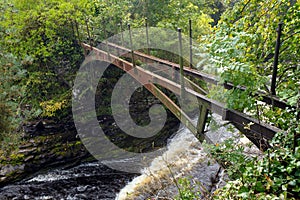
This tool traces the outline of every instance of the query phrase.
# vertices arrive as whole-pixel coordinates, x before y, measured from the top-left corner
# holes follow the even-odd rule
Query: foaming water
[[[44,200],[48,199],[55,200],[57,199],[64,200],[99,199],[104,200],[108,200],[115,199],[117,193],[121,188],[125,186],[128,181],[132,179],[135,175],[113,170],[98,162],[91,163],[86,163],[73,167],[65,169],[55,169],[41,173],[28,180],[25,180],[0,188],[0,200],[10,199],[21,200],[27,199],[30,200]]]
[[[38,175],[38,176],[33,178],[27,181],[30,182],[41,182],[52,181],[61,180],[65,180],[70,178],[69,176],[63,175],[53,173],[49,174],[43,175]]]
[[[28,183],[33,182],[51,182],[55,181],[64,180],[70,179],[82,176],[89,177],[87,176],[91,176],[94,174],[89,174],[84,171],[80,170],[80,168],[89,167],[100,168],[101,166],[102,165],[98,162],[94,162],[92,163],[85,163],[75,167],[70,170],[63,169],[65,170],[58,169],[50,171],[49,171],[45,174],[40,174],[35,177],[32,178],[27,181]],[[73,172],[76,171],[76,173]],[[78,171],[79,169],[79,173]]]
[[[198,139],[186,128],[181,128],[175,136],[168,144],[167,150],[163,155],[156,158],[152,161],[151,165],[143,170],[141,175],[135,178],[122,189],[116,196],[116,200],[131,200],[160,199],[174,199],[175,196],[178,196],[178,182],[179,178],[188,178],[190,181],[194,189],[204,195],[208,192],[211,193],[216,189],[225,185],[227,176],[221,166],[206,153]],[[230,137],[234,137],[237,143],[243,144],[251,142],[248,139],[240,135],[237,129],[233,128],[227,121],[223,121],[221,117],[213,114],[212,119],[213,123],[210,124],[206,133],[205,134],[215,143],[219,143]],[[260,151],[254,146],[249,149],[247,146],[246,154],[260,155]],[[197,119],[193,119],[194,123],[195,123]]]
[[[204,152],[200,142],[196,138],[189,130],[185,128],[181,128],[177,134],[171,139],[168,145],[167,150],[163,155],[156,158],[152,161],[151,165],[143,170],[141,175],[135,178],[120,191],[116,198],[117,200],[134,199],[144,199],[148,198],[146,195],[152,192],[160,190],[171,184],[176,179],[192,169],[195,164],[206,158],[206,153]]]

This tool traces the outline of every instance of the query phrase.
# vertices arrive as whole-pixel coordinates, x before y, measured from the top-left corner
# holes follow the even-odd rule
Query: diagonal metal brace
[[[213,142],[205,135],[204,135],[204,127],[203,130],[203,131],[199,131],[198,127],[195,127],[188,115],[184,112],[165,94],[157,87],[153,84],[149,83],[144,85],[145,89],[146,88],[155,96],[172,112],[188,129],[198,138],[200,142],[203,142],[205,139],[207,143],[209,143],[213,144]],[[205,110],[205,114],[206,113],[204,118],[200,120],[202,124],[202,126],[205,127],[205,125],[207,114],[207,110],[203,105],[203,110]]]

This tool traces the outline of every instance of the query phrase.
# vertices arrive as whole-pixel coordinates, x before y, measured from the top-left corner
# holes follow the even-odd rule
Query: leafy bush
[[[215,157],[226,159],[233,161],[237,152],[238,158],[236,161],[231,163],[232,167],[228,169],[230,174],[237,172],[239,173],[230,177],[235,178],[235,180],[229,181],[225,187],[218,190],[214,193],[214,198],[217,199],[298,199],[300,191],[300,140],[296,138],[291,134],[278,133],[272,140],[272,144],[273,148],[268,150],[262,159],[252,158],[242,163],[243,159],[239,156],[241,155],[239,149],[236,153],[234,146],[236,145],[231,145],[232,152],[227,155],[228,149],[228,141],[225,142],[225,148],[219,149],[218,148],[214,149],[213,154],[218,155]]]
[[[241,144],[236,144],[236,139],[234,138],[230,138],[219,144],[214,145],[206,144],[205,145],[206,149],[210,152],[210,155],[221,163],[226,167],[227,171],[228,174],[231,179],[235,179],[241,176],[244,171],[245,167],[245,165],[249,162],[251,162],[253,158],[249,156],[246,156],[244,153],[245,146]]]
[[[237,89],[227,90],[220,94],[219,88],[211,90],[210,97],[226,102],[228,107],[249,113],[256,117],[260,120],[276,126],[286,131],[286,134],[278,133],[272,141],[273,148],[264,154],[264,158],[246,157],[243,153],[244,148],[230,139],[221,144],[209,148],[213,156],[224,163],[228,169],[229,176],[232,180],[223,188],[216,192],[214,198],[219,199],[299,199],[300,183],[300,159],[299,136],[300,132],[299,119],[300,92],[299,59],[299,40],[299,24],[300,17],[299,13],[300,1],[280,1],[272,0],[267,2],[252,0],[242,0],[236,2],[232,8],[227,10],[221,18],[214,35],[210,36],[205,45],[208,53],[208,67],[201,65],[204,70],[219,75],[223,82],[231,82],[236,86],[247,86],[246,92]],[[276,88],[277,94],[281,99],[286,100],[288,104],[298,107],[298,109],[293,108],[281,109],[261,103],[259,98],[252,96],[255,92],[263,90],[266,94],[270,94],[270,78],[272,74],[274,51],[276,40],[276,29],[279,22],[283,22],[283,30]]]
[[[199,191],[195,191],[195,185],[192,184],[190,180],[191,179],[185,178],[180,178],[178,181],[178,185],[179,195],[174,199],[179,200],[186,200],[197,199],[201,194],[201,192]],[[198,183],[196,184],[200,184],[202,183]]]

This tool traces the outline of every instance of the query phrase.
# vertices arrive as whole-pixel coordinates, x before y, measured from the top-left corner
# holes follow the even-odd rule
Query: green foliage
[[[300,87],[299,82],[300,77],[297,68],[299,61],[299,41],[300,25],[300,17],[299,13],[300,3],[299,1],[271,1],[267,3],[259,3],[251,0],[247,5],[243,5],[245,8],[239,19],[234,19],[239,26],[245,26],[243,29],[250,33],[254,33],[258,36],[252,43],[250,40],[248,44],[252,44],[249,57],[254,61],[256,60],[257,65],[262,65],[258,72],[265,76],[269,75],[272,69],[274,48],[275,47],[276,33],[275,31],[279,22],[283,22],[283,34],[281,40],[281,49],[279,57],[279,76],[277,84],[277,89],[278,93],[282,98],[284,94],[289,94],[284,98],[289,101],[289,98],[297,97],[297,91],[295,89]],[[237,7],[242,7],[240,3]]]
[[[75,28],[73,23],[80,20],[80,14],[78,9],[73,3],[56,0],[51,0],[53,1],[48,1],[46,5],[43,2],[39,1],[32,3],[25,1],[15,1],[10,8],[5,10],[4,15],[4,20],[1,22],[7,33],[4,38],[4,41],[7,45],[7,50],[22,59],[24,59],[27,55],[40,62],[46,61],[50,57],[60,48],[60,52],[64,50],[61,45],[66,45],[68,48],[70,40],[75,39]]]
[[[257,108],[259,111],[259,117],[264,121],[269,124],[271,124],[283,130],[289,130],[294,128],[299,124],[297,118],[297,109],[293,108],[280,109],[275,107],[273,108],[269,106],[267,106],[263,104],[259,105],[258,103]]]
[[[181,28],[184,33],[188,34],[188,27],[189,25],[188,20],[191,19],[195,38],[199,37],[201,35],[207,34],[211,31],[211,27],[210,23],[214,22],[213,21],[208,14],[204,13],[203,11],[203,7],[200,6],[202,5],[197,5],[197,2],[189,1],[170,0],[166,8],[165,9],[165,14],[161,20],[156,24],[160,27],[168,28],[174,30],[178,29],[176,28]]]
[[[121,1],[117,1],[113,0],[103,1],[96,0],[92,2],[94,3],[89,4],[88,8],[91,13],[86,23],[90,26],[92,31],[91,36],[94,40],[99,42],[121,31],[120,23],[122,23],[123,30],[127,28],[127,23],[129,23],[131,14],[128,10],[133,6],[129,0]]]
[[[78,42],[83,36],[79,28],[84,21],[86,10],[86,1],[79,0],[67,1],[61,0],[41,1],[18,1],[13,0],[0,3],[3,7],[3,15],[0,21],[1,30],[3,31],[1,45],[4,51],[12,54],[22,61],[20,68],[27,71],[27,77],[19,83],[25,87],[24,96],[22,100],[22,105],[27,104],[32,108],[30,112],[24,109],[22,114],[29,118],[34,117],[38,117],[41,113],[41,108],[40,103],[46,101],[65,101],[68,99],[59,99],[62,97],[70,97],[71,87],[74,77],[83,57],[81,48]],[[44,116],[48,112],[44,109]]]
[[[300,140],[294,138],[292,133],[287,134],[279,133],[272,139],[272,144],[273,148],[268,150],[262,159],[252,158],[251,159],[243,158],[243,149],[238,147],[229,140],[217,147],[210,147],[211,151],[216,158],[232,162],[228,170],[230,176],[233,181],[229,181],[225,187],[218,190],[214,193],[214,198],[217,199],[290,199],[296,199],[299,197],[300,187],[300,183],[299,179],[300,173],[300,147],[299,149]],[[294,139],[296,142],[296,148],[293,150],[295,144]]]
[[[133,13],[133,19],[142,18],[142,19],[147,18],[150,26],[156,26],[160,23],[160,26],[171,28],[173,29],[179,27],[185,30],[188,26],[188,19],[190,18],[193,20],[194,26],[201,24],[201,20],[197,22],[197,21],[201,16],[209,19],[210,23],[212,22],[210,18],[211,17],[215,20],[215,24],[219,18],[220,14],[224,11],[224,7],[223,2],[219,1],[211,0],[194,0],[186,1],[170,0],[162,1],[140,0],[132,1],[133,6],[131,7],[130,12]],[[203,31],[209,31],[197,29],[197,31],[193,31],[197,34],[201,33]]]
[[[213,34],[204,38],[205,42],[200,48],[206,50],[207,54],[201,52],[199,55],[203,60],[197,66],[206,72],[212,73],[220,77],[221,82],[231,82],[236,88],[219,93],[213,90],[209,96],[213,98],[223,99],[227,107],[250,113],[264,121],[278,125],[286,130],[290,121],[294,119],[296,110],[282,110],[265,105],[260,107],[258,112],[258,104],[261,97],[252,95],[263,90],[266,95],[270,94],[270,87],[273,65],[274,51],[277,35],[276,30],[279,22],[283,22],[283,32],[281,40],[281,48],[279,58],[278,75],[276,85],[277,94],[282,100],[286,100],[288,104],[296,106],[300,98],[299,54],[300,56],[299,47],[300,21],[299,9],[300,5],[300,1],[279,1],[273,0],[265,2],[252,0],[243,0],[231,4],[232,8],[227,10],[222,16],[220,21]],[[236,89],[241,86],[246,86],[246,91]]]
[[[6,54],[2,51],[0,51],[0,75],[1,73],[0,80],[0,133],[7,131],[9,131],[17,126],[19,122],[16,118],[18,109],[19,109],[18,104],[22,95],[22,88],[18,84],[22,77],[24,77],[25,71],[20,68],[20,64],[15,57],[10,54]]]
[[[5,133],[1,133],[0,151],[0,162],[7,159],[10,154],[10,153],[19,148],[19,147],[23,140],[20,134],[13,132],[15,133],[9,132],[3,132]]]
[[[26,70],[22,69],[20,60],[10,53],[5,51],[5,47],[0,41],[0,159],[4,158],[21,143],[20,134],[12,132],[19,127],[21,121],[20,116],[20,109],[19,103],[22,98],[24,94],[24,90],[20,83],[20,82],[25,76]],[[1,13],[10,6],[1,1],[0,6]],[[4,28],[0,23],[0,37],[3,38],[6,33]],[[0,21],[3,20],[3,16],[1,16]],[[22,61],[26,63],[26,60]]]
[[[180,1],[176,0],[160,1],[158,2],[146,0],[138,1],[120,1],[111,0],[107,1],[95,1],[87,6],[91,14],[86,21],[90,27],[98,27],[96,28],[92,28],[92,33],[90,34],[93,40],[100,41],[121,31],[120,23],[122,23],[123,30],[127,30],[127,24],[130,23],[132,27],[143,27],[147,17],[149,26],[155,26],[172,29],[173,30],[179,27],[187,34],[188,32],[188,20],[192,19],[194,36],[196,38],[201,35],[207,34],[212,30],[211,25],[214,20],[209,15],[219,11],[219,7],[223,7],[214,1]]]
[[[205,144],[206,149],[209,151],[210,155],[224,165],[226,168],[228,174],[231,179],[236,179],[240,177],[243,173],[246,165],[247,165],[247,163],[251,162],[253,158],[249,156],[246,156],[244,153],[245,146],[241,144],[236,144],[236,138],[230,138],[219,144],[213,145]]]
[[[195,185],[192,184],[190,180],[191,179],[185,178],[180,178],[178,181],[179,190],[179,194],[178,197],[175,198],[175,200],[185,200],[198,199],[200,197],[201,193],[200,191],[196,191],[195,189]],[[202,183],[197,183],[200,184]]]

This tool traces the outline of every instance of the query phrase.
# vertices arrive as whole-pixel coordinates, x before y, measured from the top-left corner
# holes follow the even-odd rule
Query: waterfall
[[[165,198],[176,195],[178,193],[178,189],[175,184],[177,179],[183,176],[191,176],[201,181],[209,190],[211,182],[211,177],[219,176],[218,175],[220,167],[214,160],[210,159],[200,142],[197,139],[187,128],[183,127],[177,133],[169,142],[167,147],[167,151],[160,156],[154,159],[149,167],[144,168],[141,175],[135,178],[124,187],[117,195],[116,200],[139,199],[146,199],[160,196]],[[220,139],[226,129],[222,129],[214,132],[214,139]],[[217,138],[218,132],[219,134],[220,138]]]
[[[167,150],[163,155],[155,158],[149,167],[143,169],[142,174],[131,181],[117,194],[116,200],[124,200],[167,199],[173,199],[177,195],[178,197],[178,178],[183,177],[187,177],[195,190],[203,194],[206,192],[212,192],[216,189],[225,185],[226,181],[228,180],[223,168],[214,160],[208,154],[203,147],[203,146],[187,128],[183,127],[177,133],[168,143]],[[246,145],[252,143],[243,135],[239,134],[239,131],[227,122],[222,120],[220,116],[212,114],[211,118],[211,122],[206,129],[206,134],[215,144],[223,141],[226,139],[234,136],[236,143],[240,143],[245,147],[244,151],[245,155],[249,156],[253,155],[258,156],[262,156],[260,150],[254,145]],[[194,119],[194,124],[198,119]]]

